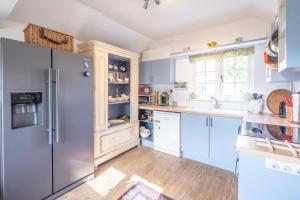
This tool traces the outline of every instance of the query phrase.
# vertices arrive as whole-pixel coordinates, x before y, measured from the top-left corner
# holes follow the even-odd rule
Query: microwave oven
[[[139,104],[153,104],[153,99],[152,95],[139,95]]]

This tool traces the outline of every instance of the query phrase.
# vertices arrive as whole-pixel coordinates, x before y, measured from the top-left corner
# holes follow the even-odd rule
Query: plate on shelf
[[[125,121],[126,120],[116,119],[112,119],[114,120],[110,120],[109,123],[113,124],[112,125],[124,123]]]

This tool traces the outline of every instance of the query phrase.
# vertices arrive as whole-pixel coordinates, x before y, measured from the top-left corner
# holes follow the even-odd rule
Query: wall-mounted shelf
[[[220,45],[213,48],[198,50],[193,51],[185,52],[172,53],[171,56],[172,58],[185,57],[189,56],[202,54],[215,53],[221,51],[227,50],[234,49],[244,48],[260,44],[266,44],[267,42],[267,38],[260,38],[262,39],[257,39],[253,40],[238,42],[224,45]]]

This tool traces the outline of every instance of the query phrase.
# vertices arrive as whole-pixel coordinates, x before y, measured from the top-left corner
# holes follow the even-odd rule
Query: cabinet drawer
[[[125,144],[130,141],[138,138],[138,127],[132,127],[127,129],[126,129],[112,133],[112,134],[101,136],[100,141],[100,146],[102,154],[104,152],[112,151],[119,146],[123,146],[121,145]]]

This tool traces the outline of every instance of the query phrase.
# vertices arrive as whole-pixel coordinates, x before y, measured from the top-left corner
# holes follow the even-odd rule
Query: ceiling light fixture
[[[144,4],[143,7],[146,11],[148,8],[150,0],[144,0]],[[160,0],[154,0],[154,1],[156,5],[160,5]]]

